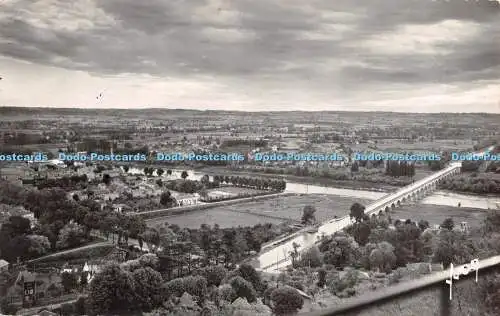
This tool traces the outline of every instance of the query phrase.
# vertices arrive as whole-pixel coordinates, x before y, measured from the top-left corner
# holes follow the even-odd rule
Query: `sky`
[[[409,112],[481,112],[500,113],[500,2],[494,0],[215,0],[0,0],[0,106],[36,106],[76,108],[178,108],[208,110],[265,111],[386,111]]]

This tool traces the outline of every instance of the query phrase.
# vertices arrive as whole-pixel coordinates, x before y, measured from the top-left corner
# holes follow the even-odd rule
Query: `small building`
[[[175,197],[174,198],[177,204],[177,206],[184,206],[197,205],[200,197],[199,194],[196,193],[192,195],[179,195]]]
[[[7,260],[0,259],[0,273],[3,272],[9,271],[8,270],[9,266],[9,262],[5,261]]]
[[[83,267],[82,272],[83,272],[87,274],[87,283],[90,283],[91,279],[92,280],[96,273],[97,273],[100,271],[100,267],[98,265],[86,262]]]
[[[125,204],[113,204],[113,211],[117,213],[126,213],[132,211],[131,207]]]
[[[465,221],[464,221],[460,223],[460,230],[464,233],[468,233],[469,231],[469,227],[467,222]]]

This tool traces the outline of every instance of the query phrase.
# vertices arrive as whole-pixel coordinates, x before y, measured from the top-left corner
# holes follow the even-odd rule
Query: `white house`
[[[192,195],[179,195],[175,197],[176,203],[177,201],[177,206],[187,206],[194,205],[198,204],[200,196],[198,193],[196,193]]]
[[[87,274],[87,280],[89,284],[91,280],[92,280],[96,273],[97,273],[100,271],[100,267],[98,265],[94,264],[90,264],[87,262],[86,262],[83,267],[82,272],[86,272]]]
[[[9,262],[6,261],[2,259],[0,259],[0,272],[4,272],[8,271],[9,266]]]

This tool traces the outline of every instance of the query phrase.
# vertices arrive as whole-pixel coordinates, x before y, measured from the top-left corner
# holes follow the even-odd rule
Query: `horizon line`
[[[0,106],[0,113],[2,110],[29,109],[37,109],[60,110],[90,111],[95,110],[103,110],[108,111],[117,110],[138,111],[151,110],[174,111],[208,112],[225,112],[248,113],[351,113],[355,112],[360,113],[388,113],[411,114],[465,114],[500,115],[500,112],[417,112],[395,111],[365,110],[290,110],[260,110],[256,111],[248,110],[223,110],[201,109],[177,108],[147,107],[134,108],[124,107],[111,108],[107,107],[93,107],[89,108],[73,107],[62,107],[40,106],[12,106]]]

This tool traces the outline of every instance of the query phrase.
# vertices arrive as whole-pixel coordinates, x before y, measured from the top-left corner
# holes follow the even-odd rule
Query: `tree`
[[[96,274],[90,284],[88,298],[88,305],[92,314],[107,314],[123,312],[135,307],[135,286],[133,277],[128,273],[124,271],[116,264],[112,264],[107,266],[100,272]]]
[[[352,164],[351,168],[351,172],[358,172],[359,170],[359,165],[357,161],[356,161]]]
[[[209,176],[205,174],[201,179],[200,182],[204,185],[206,185],[204,186],[208,185],[209,181]]]
[[[207,280],[202,276],[189,276],[184,278],[183,277],[184,281],[185,291],[190,294],[197,297],[199,299],[204,299],[207,293]]]
[[[234,290],[238,298],[239,297],[246,298],[249,303],[251,303],[255,301],[257,297],[257,294],[251,283],[239,276],[232,278],[229,283]]]
[[[358,255],[359,247],[358,243],[350,236],[343,232],[337,232],[332,236],[327,238],[320,243],[319,248],[323,255],[323,259],[325,264],[330,264],[336,267],[341,269],[347,266],[353,265],[356,263]]]
[[[141,235],[142,240],[145,241],[148,247],[152,252],[154,250],[159,246],[160,242],[160,236],[159,231],[153,228],[147,228]]]
[[[317,286],[321,288],[323,288],[326,284],[326,277],[327,273],[325,269],[322,268],[318,270],[318,279]]]
[[[306,205],[303,210],[302,221],[302,223],[306,225],[314,223],[316,220],[315,215],[316,209],[314,206]]]
[[[185,180],[188,176],[189,176],[187,171],[182,171],[181,176],[181,178]]]
[[[220,265],[216,265],[218,266],[210,266],[203,268],[200,272],[200,274],[204,276],[207,280],[207,286],[219,286],[226,277],[228,273],[228,270],[224,267]]]
[[[239,275],[251,283],[253,287],[256,291],[260,291],[263,290],[263,286],[262,281],[260,275],[253,266],[252,266],[248,264],[241,264],[238,270]]]
[[[28,250],[30,258],[31,257],[37,257],[45,255],[50,249],[50,243],[48,238],[44,236],[40,235],[28,235],[27,237],[29,240],[29,245],[30,245]]]
[[[156,271],[149,267],[145,267],[136,270],[132,272],[132,277],[134,281],[135,285],[135,291],[138,304],[142,310],[149,310],[158,305],[162,302],[161,290],[161,286],[163,282],[162,278],[160,273]]]
[[[164,295],[165,298],[174,297],[180,297],[186,290],[184,279],[185,278],[177,278],[172,280],[171,280],[163,284],[162,288]]]
[[[70,222],[63,227],[60,231],[57,243],[57,248],[71,248],[79,246],[86,241],[86,235],[83,226],[73,222]]]
[[[418,223],[418,227],[423,231],[430,227],[430,225],[428,221],[424,220],[420,220]]]
[[[77,276],[73,273],[67,272],[63,272],[61,275],[61,283],[63,287],[65,292],[68,293],[77,286],[78,282],[78,280]]]
[[[323,260],[319,248],[316,246],[312,246],[312,247],[304,251],[301,256],[301,265],[306,267],[309,266],[313,268],[318,267],[319,267],[323,264]]]
[[[453,230],[454,226],[455,226],[452,218],[446,218],[440,226],[441,228],[446,229],[450,231]]]
[[[154,270],[158,270],[159,266],[159,260],[158,256],[154,254],[149,253],[143,255],[137,259],[141,267],[148,267]]]
[[[171,176],[172,174],[172,170],[168,169],[166,173],[167,173],[168,176]]]
[[[299,251],[298,253],[298,248],[302,247],[298,244],[294,242],[292,244],[293,249],[294,250],[289,253],[291,257],[292,261],[292,266],[295,267],[296,267],[298,259],[300,255]]]
[[[356,221],[357,222],[361,222],[362,218],[363,219],[365,208],[366,207],[361,204],[356,202],[357,203],[352,204],[351,208],[350,209],[350,216],[351,220],[353,217]]]
[[[170,207],[171,207],[175,204],[175,200],[172,196],[170,191],[165,191],[167,192],[163,192],[160,197],[160,204],[169,208]]]
[[[369,240],[370,235],[371,233],[371,229],[369,224],[365,222],[358,222],[353,224],[351,229],[352,231],[352,235],[357,243],[362,246],[366,245],[366,244]]]
[[[57,297],[61,296],[63,290],[61,285],[60,284],[52,283],[47,289],[47,291],[51,297]]]
[[[463,233],[455,231],[444,230],[439,235],[439,240],[435,248],[432,260],[437,263],[442,263],[447,268],[452,263],[460,264],[468,262],[475,258],[475,256],[478,250],[474,243]]]
[[[273,303],[274,307],[274,312],[278,315],[291,315],[297,313],[303,306],[304,302],[303,298],[296,289],[288,286],[285,286],[274,290],[271,295],[271,299]]]
[[[162,168],[158,168],[156,171],[156,174],[161,177],[164,173],[164,170]]]
[[[125,173],[128,173],[129,169],[129,167],[130,166],[127,165],[123,166],[123,169]]]
[[[111,181],[111,178],[109,174],[103,174],[102,178],[102,182],[106,185],[109,185]]]
[[[89,276],[89,272],[84,271],[84,272],[81,273],[79,277],[79,282],[81,287],[84,288],[88,285]]]

